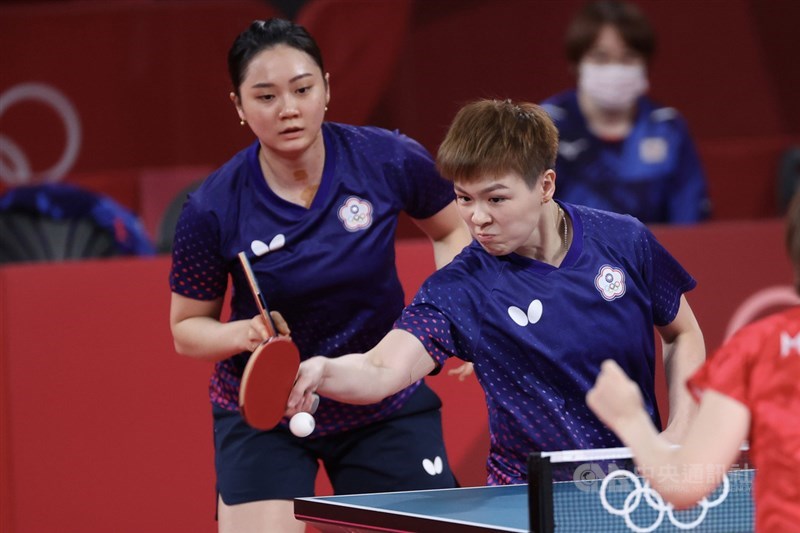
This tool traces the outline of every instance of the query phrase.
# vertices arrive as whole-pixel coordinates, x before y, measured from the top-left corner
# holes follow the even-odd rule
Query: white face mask
[[[649,86],[644,67],[640,65],[627,65],[615,64],[599,65],[591,63],[581,63],[579,67],[579,77],[578,84],[579,90],[587,95],[589,99],[602,109],[617,111],[630,109],[634,104],[637,98],[646,92]]]

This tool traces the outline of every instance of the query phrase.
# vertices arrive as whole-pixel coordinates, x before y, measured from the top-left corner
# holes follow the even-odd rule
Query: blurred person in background
[[[559,129],[560,141],[556,170],[559,179],[558,198],[564,201],[635,216],[646,224],[687,224],[702,221],[711,213],[705,174],[685,121],[675,109],[658,104],[646,95],[649,87],[648,72],[656,47],[656,38],[649,21],[635,5],[614,0],[601,0],[587,3],[569,25],[565,41],[567,57],[577,78],[577,87],[548,98],[542,103]]]

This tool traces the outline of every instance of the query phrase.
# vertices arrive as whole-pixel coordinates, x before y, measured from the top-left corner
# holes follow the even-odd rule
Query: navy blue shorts
[[[441,402],[436,394],[423,383],[404,406],[389,418],[365,427],[315,439],[298,439],[282,426],[267,432],[252,429],[237,412],[213,406],[217,491],[227,505],[270,499],[290,499],[313,495],[319,460],[323,463],[335,493],[339,494],[445,488],[457,486],[445,452],[441,421]]]

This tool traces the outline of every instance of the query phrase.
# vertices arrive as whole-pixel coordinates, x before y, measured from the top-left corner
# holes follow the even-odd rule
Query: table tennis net
[[[754,531],[754,510],[752,493],[755,471],[750,464],[748,452],[745,446],[738,461],[725,473],[723,481],[713,492],[691,509],[676,510],[651,488],[634,465],[628,449],[570,451],[532,454],[529,463],[529,494],[531,531],[577,532],[595,531],[648,533],[652,531],[685,531],[730,533]],[[698,465],[693,473],[708,476],[720,474],[707,465]],[[679,476],[681,472],[670,469],[648,472],[648,476]]]

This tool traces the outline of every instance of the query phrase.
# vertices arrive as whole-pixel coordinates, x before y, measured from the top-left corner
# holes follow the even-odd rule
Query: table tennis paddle
[[[294,343],[287,337],[278,336],[264,298],[245,252],[240,252],[238,255],[258,308],[267,328],[269,337],[260,344],[252,353],[243,372],[239,394],[239,405],[241,414],[247,423],[256,429],[267,430],[273,429],[283,418],[288,398],[296,379],[300,361],[299,351]]]

